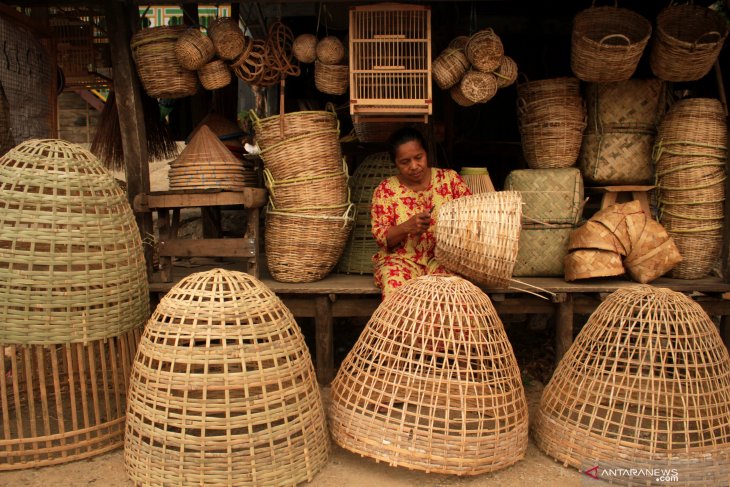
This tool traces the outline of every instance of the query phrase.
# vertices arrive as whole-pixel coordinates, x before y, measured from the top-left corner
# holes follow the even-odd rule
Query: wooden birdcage
[[[349,19],[350,93],[351,114],[355,120],[381,118],[425,121],[432,112],[431,59],[431,7],[389,3],[351,8]]]

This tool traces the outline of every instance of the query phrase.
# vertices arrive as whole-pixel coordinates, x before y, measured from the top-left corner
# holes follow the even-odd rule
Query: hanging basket
[[[324,64],[319,61],[315,61],[315,66],[314,75],[316,88],[323,93],[333,95],[342,95],[347,93],[349,84],[349,67],[346,65],[330,65]]]
[[[199,28],[195,27],[190,27],[183,32],[177,39],[175,47],[175,53],[178,61],[183,68],[190,70],[198,70],[213,59],[215,55],[215,49],[212,42],[208,36],[201,32]]]
[[[215,60],[205,65],[199,69],[198,74],[201,83],[204,88],[211,91],[222,88],[230,84],[232,78],[230,70],[224,61],[220,60]]]
[[[243,81],[250,84],[255,84],[262,76],[264,72],[266,60],[266,45],[264,40],[256,39],[248,43],[240,55],[231,63],[230,68],[237,77]]]
[[[238,58],[244,50],[247,44],[247,40],[243,32],[239,26],[238,20],[228,17],[221,17],[211,21],[208,28],[208,33],[214,45],[216,52],[221,59],[230,61]]]
[[[503,56],[500,66],[493,72],[497,79],[497,84],[499,89],[505,88],[515,83],[518,76],[518,67],[515,61],[510,56]]]
[[[492,29],[488,28],[480,31],[472,35],[464,48],[465,55],[474,69],[486,73],[490,73],[500,66],[504,52],[503,46],[500,38]]]
[[[318,41],[316,45],[316,57],[322,64],[331,65],[336,65],[341,63],[345,58],[345,48],[341,41],[336,36],[328,36]]]
[[[604,7],[591,7],[577,14],[574,19],[571,49],[571,67],[575,75],[583,81],[604,83],[628,80],[634,73],[651,34],[652,29],[650,22],[637,13],[627,9],[608,6]]]
[[[462,78],[460,84],[460,92],[465,98],[474,103],[485,103],[496,95],[498,88],[498,84],[496,76],[491,73],[486,73],[475,70],[469,70]]]
[[[460,83],[453,86],[449,91],[450,96],[455,103],[463,107],[469,107],[475,105],[475,102],[473,102],[465,96],[461,90]]]
[[[450,88],[461,81],[461,79],[469,68],[470,64],[462,50],[458,49],[447,48],[432,62],[432,75],[438,86],[443,90]]]
[[[313,63],[316,59],[316,51],[317,39],[315,35],[307,33],[304,33],[295,38],[292,47],[292,54],[299,62],[306,63]]]

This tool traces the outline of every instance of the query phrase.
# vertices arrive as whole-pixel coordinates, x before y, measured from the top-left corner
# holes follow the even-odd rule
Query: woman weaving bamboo
[[[449,273],[434,260],[435,236],[432,230],[438,210],[443,203],[472,193],[459,175],[453,170],[433,168],[429,167],[425,139],[416,129],[404,128],[394,133],[389,140],[390,155],[398,171],[397,175],[382,181],[373,194],[371,210],[372,233],[381,250],[373,257],[375,282],[382,290],[383,298],[387,297],[397,288],[409,280],[423,275],[437,273]]]

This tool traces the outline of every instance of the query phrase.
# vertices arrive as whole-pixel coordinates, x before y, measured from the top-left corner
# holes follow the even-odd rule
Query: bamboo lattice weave
[[[523,203],[523,215],[528,219],[528,223],[542,222],[549,223],[575,224],[581,217],[584,193],[583,181],[579,170],[574,168],[560,168],[556,169],[539,169],[517,170],[510,172],[505,181],[505,190],[518,191],[521,195]]]
[[[642,286],[622,289],[610,295],[594,312],[559,365],[544,392],[534,425],[534,437],[539,448],[560,461],[578,468],[595,465],[635,468],[676,468],[682,485],[726,485],[730,468],[730,357],[714,324],[698,304],[682,294],[666,289]],[[650,485],[644,480],[635,479],[634,485]]]
[[[327,462],[330,447],[324,410],[311,359],[302,334],[290,312],[275,294],[254,278],[246,274],[215,269],[186,277],[163,298],[147,325],[134,362],[130,384],[125,443],[125,462],[127,470],[135,485],[155,486],[170,485],[188,486],[211,485],[246,486],[293,485],[310,480]]]
[[[59,140],[29,140],[15,147],[0,159],[0,190],[3,194],[0,210],[0,344],[52,344],[84,342],[117,336],[144,323],[150,312],[146,268],[140,235],[125,193],[92,153],[74,144]]]
[[[520,460],[526,452],[528,422],[525,396],[514,354],[501,322],[489,298],[474,285],[456,276],[430,275],[408,281],[378,307],[332,383],[331,427],[334,441],[350,451],[398,466],[438,473],[474,475],[504,468]]]

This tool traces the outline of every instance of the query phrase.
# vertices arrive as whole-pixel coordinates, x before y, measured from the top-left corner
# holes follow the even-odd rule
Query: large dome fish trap
[[[528,423],[526,400],[516,359],[501,322],[487,295],[472,284],[457,276],[429,275],[409,281],[383,302],[374,313],[354,347],[343,363],[332,385],[330,424],[334,440],[345,449],[397,466],[437,473],[471,475],[498,470],[523,459],[527,446]]]
[[[127,196],[94,155],[79,146],[60,140],[29,140],[8,151],[0,160],[0,289],[0,348],[4,353],[0,379],[0,452],[0,471],[56,464],[89,457],[120,446],[123,438],[124,402],[128,374],[140,327],[149,316],[149,297],[142,243]]]
[[[125,445],[125,462],[128,474],[136,485],[226,485],[230,486],[293,485],[312,479],[328,460],[329,442],[324,411],[311,359],[302,334],[292,315],[275,294],[253,277],[243,273],[216,269],[206,272],[193,274],[180,281],[162,300],[148,322],[141,340],[131,374]]]
[[[637,475],[612,479],[634,485],[658,485],[641,473],[661,469],[675,472],[682,485],[726,485],[730,468],[730,358],[716,327],[698,304],[682,294],[667,289],[641,286],[615,291],[596,309],[557,368],[543,395],[534,425],[534,437],[539,448],[563,463],[582,469],[598,465],[597,476],[606,480],[615,469],[637,469]]]

